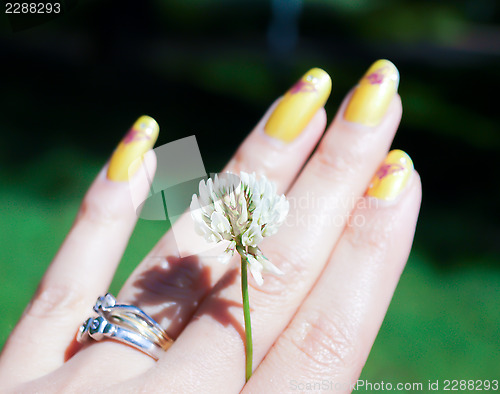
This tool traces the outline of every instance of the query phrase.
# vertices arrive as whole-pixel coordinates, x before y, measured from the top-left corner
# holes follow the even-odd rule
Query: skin
[[[263,128],[276,102],[242,144],[223,171],[264,173],[292,202],[288,221],[277,233],[260,244],[264,254],[286,274],[280,277],[266,275],[261,288],[250,279],[250,296],[254,349],[254,374],[245,386],[243,327],[240,282],[237,257],[227,266],[202,256],[178,259],[178,247],[171,232],[166,233],[127,281],[117,298],[123,302],[133,303],[152,315],[176,342],[157,362],[137,350],[113,341],[90,342],[82,347],[75,344],[75,334],[80,324],[89,316],[96,298],[106,292],[137,219],[130,197],[131,192],[139,198],[148,192],[148,184],[135,176],[128,182],[114,182],[106,179],[106,165],[87,192],[74,225],[42,280],[38,290],[6,344],[0,359],[0,392],[141,392],[180,392],[255,393],[288,391],[291,381],[304,382],[330,380],[348,385],[356,381],[365,363],[409,254],[421,201],[421,184],[415,170],[400,196],[394,202],[373,204],[374,199],[364,196],[370,180],[387,153],[401,118],[401,100],[396,94],[379,126],[369,127],[344,120],[343,115],[349,95],[344,101],[335,119],[325,132],[326,114],[322,107],[293,143],[285,144],[264,134]],[[155,166],[155,155],[149,154],[143,163],[151,173]],[[190,225],[188,218],[180,218],[176,224],[180,228]],[[330,201],[323,204],[310,201]]]

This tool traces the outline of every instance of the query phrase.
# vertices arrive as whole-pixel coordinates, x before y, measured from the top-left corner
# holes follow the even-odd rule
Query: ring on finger
[[[133,305],[123,304],[116,304],[116,299],[109,293],[103,297],[99,297],[94,307],[94,311],[99,315],[96,317],[91,317],[86,320],[80,328],[77,337],[78,342],[82,343],[89,337],[95,340],[99,341],[106,338],[113,339],[131,346],[147,354],[156,360],[172,345],[173,341],[155,320],[139,308]]]

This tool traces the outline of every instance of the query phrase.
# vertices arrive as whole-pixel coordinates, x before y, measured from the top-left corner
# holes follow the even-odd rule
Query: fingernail
[[[328,73],[318,68],[313,68],[306,73],[283,97],[271,115],[266,124],[264,130],[270,136],[288,143],[292,141],[299,135],[315,114],[326,102],[330,94],[332,83]]]
[[[384,59],[375,61],[360,81],[353,94],[345,111],[344,118],[345,120],[361,124],[372,127],[378,125],[384,116],[391,101],[397,91],[399,80],[399,73],[394,64],[387,60]]]
[[[413,171],[413,163],[410,157],[402,150],[391,150],[388,154],[386,158],[376,173],[371,182],[366,194],[369,196],[388,201],[392,201],[398,197],[406,185]]]
[[[108,167],[107,178],[113,181],[128,181],[130,177],[137,171],[140,166],[139,158],[153,147],[157,139],[159,131],[159,127],[156,121],[152,118],[148,116],[140,116],[117,147],[112,156]]]

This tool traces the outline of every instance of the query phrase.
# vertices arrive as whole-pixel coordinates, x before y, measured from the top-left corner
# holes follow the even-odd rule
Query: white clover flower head
[[[280,270],[264,257],[258,246],[263,239],[276,233],[279,227],[285,220],[289,210],[289,204],[285,196],[276,194],[276,185],[262,176],[258,181],[255,174],[250,174],[241,171],[239,179],[232,174],[228,173],[220,177],[216,175],[213,181],[209,178],[206,183],[202,180],[199,185],[199,196],[193,195],[191,205],[191,215],[195,223],[195,231],[208,242],[220,242],[224,240],[230,241],[229,245],[220,260],[227,263],[233,255],[236,249],[248,261],[250,271],[259,285],[263,284],[262,273],[283,274]]]

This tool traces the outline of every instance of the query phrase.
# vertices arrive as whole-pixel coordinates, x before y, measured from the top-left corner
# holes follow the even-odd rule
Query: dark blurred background
[[[71,225],[84,192],[130,125],[141,113],[153,116],[162,127],[157,146],[195,133],[208,172],[218,171],[271,103],[312,66],[319,66],[331,74],[334,88],[326,107],[330,120],[343,97],[375,59],[388,58],[399,67],[401,78],[399,91],[404,104],[403,120],[393,146],[409,152],[423,180],[423,203],[413,251],[362,377],[374,381],[423,381],[431,379],[499,379],[500,356],[500,298],[499,153],[498,90],[500,86],[500,4],[495,0],[399,1],[394,0],[214,1],[203,0],[107,1],[80,1],[64,15],[28,29],[16,29],[2,13],[0,48],[1,57],[0,134],[0,346],[4,343]],[[115,291],[166,228],[166,223],[139,221],[111,290]]]

